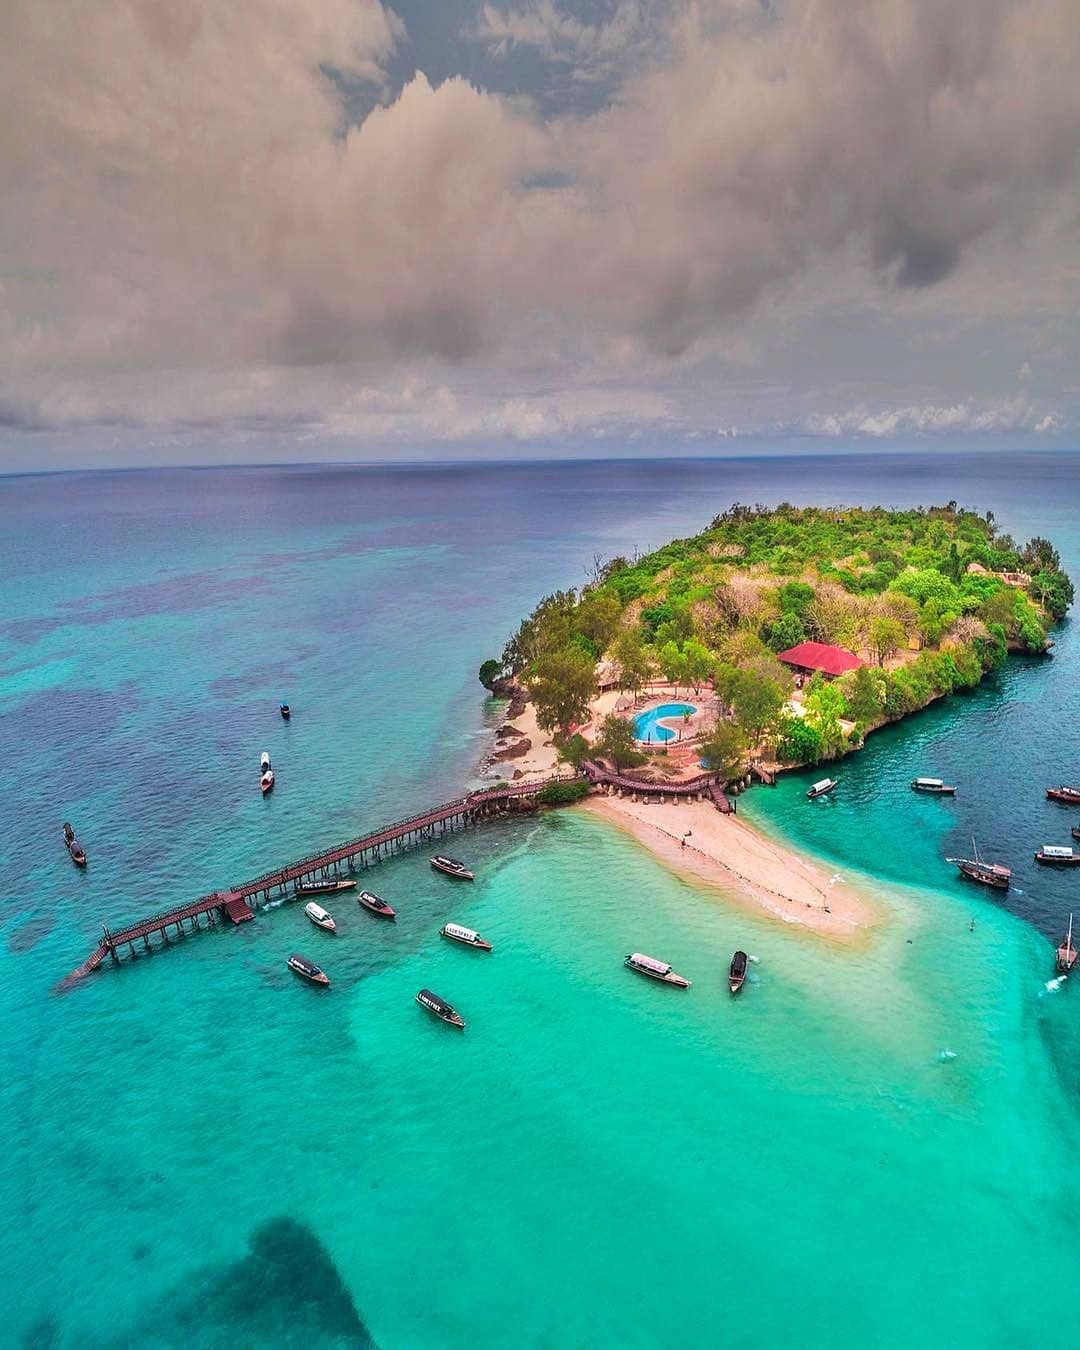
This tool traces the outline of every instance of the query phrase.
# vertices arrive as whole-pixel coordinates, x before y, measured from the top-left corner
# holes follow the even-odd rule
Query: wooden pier
[[[687,780],[667,782],[646,782],[628,775],[616,773],[592,761],[586,761],[581,768],[591,783],[644,799],[654,797],[660,800],[678,800],[711,799],[723,815],[733,813],[734,807],[724,791],[716,773],[706,773]]]
[[[364,836],[340,844],[250,880],[119,928],[103,927],[103,937],[97,949],[61,983],[64,988],[98,968],[107,957],[118,964],[123,955],[135,955],[139,949],[152,950],[151,938],[157,938],[159,946],[202,926],[211,927],[225,917],[235,924],[254,918],[254,909],[276,894],[285,895],[291,882],[335,876],[374,864],[381,859],[491,816],[529,807],[528,800],[557,778],[553,776],[474,792]]]

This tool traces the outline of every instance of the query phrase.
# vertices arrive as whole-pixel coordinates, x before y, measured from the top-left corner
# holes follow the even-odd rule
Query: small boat
[[[70,856],[76,866],[85,867],[87,862],[85,851],[75,836],[73,828],[69,822],[64,822],[63,827],[64,840]]]
[[[745,952],[739,950],[734,953],[729,970],[729,989],[732,994],[737,993],[745,980],[748,958]]]
[[[486,951],[492,951],[492,945],[482,938],[480,934],[469,928],[453,923],[446,923],[440,931],[441,935],[451,940]]]
[[[274,772],[271,768],[267,768],[260,778],[260,784],[261,792],[265,795],[272,791],[274,786],[275,780]]]
[[[284,702],[279,705],[279,711],[282,719],[288,721],[291,716],[291,710],[289,704]]]
[[[1072,837],[1076,839],[1080,840],[1080,826],[1074,826],[1071,831]]]
[[[261,753],[260,762],[260,774],[264,774],[271,769],[271,760],[269,754],[265,751]]]
[[[355,888],[356,880],[344,878],[328,878],[305,881],[299,880],[294,883],[294,893],[297,897],[336,893],[342,891]]]
[[[312,923],[318,927],[331,932],[336,932],[336,924],[331,914],[312,900],[305,905],[305,913]]]
[[[690,987],[690,981],[673,971],[670,965],[649,956],[639,953],[632,953],[625,958],[624,965],[628,968],[656,980],[682,988]]]
[[[474,880],[474,873],[462,862],[444,855],[436,855],[430,858],[431,866],[437,870],[455,878],[467,880]]]
[[[837,786],[837,780],[830,778],[826,778],[813,784],[806,794],[807,798],[811,800],[824,795],[829,792]]]
[[[370,911],[382,917],[393,919],[395,915],[395,911],[387,902],[377,895],[367,890],[362,890],[358,896],[358,903]]]
[[[936,778],[920,777],[913,780],[910,785],[913,790],[925,793],[941,795],[955,795],[957,790],[956,786],[946,785],[943,780]]]
[[[1050,845],[1044,845],[1041,849],[1034,854],[1035,861],[1044,865],[1065,866],[1080,865],[1080,854],[1070,847]]]
[[[323,970],[305,957],[298,954],[293,954],[288,958],[287,965],[297,974],[314,983],[325,986],[329,986],[330,980]]]
[[[1080,804],[1080,788],[1069,786],[1060,786],[1056,788],[1049,788],[1045,789],[1047,798],[1068,804]]]
[[[421,989],[416,996],[416,1002],[446,1023],[464,1029],[465,1022],[458,1012],[446,1001],[429,990]]]
[[[1002,864],[987,862],[980,858],[975,840],[972,839],[974,857],[970,859],[958,858],[946,858],[946,862],[956,866],[963,876],[972,881],[992,888],[1006,890],[1010,887],[1011,869]]]
[[[1070,913],[1067,935],[1057,949],[1056,956],[1056,970],[1063,975],[1071,972],[1077,960],[1077,951],[1072,940],[1073,915]]]

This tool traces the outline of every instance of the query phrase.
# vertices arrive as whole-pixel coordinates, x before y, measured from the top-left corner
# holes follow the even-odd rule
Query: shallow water
[[[1067,1298],[1080,1253],[1070,1168],[1077,1154],[1078,1033],[1073,981],[1051,988],[1051,949],[1074,895],[1074,881],[1026,861],[1074,821],[1041,798],[1044,783],[1075,776],[1076,640],[1066,624],[1052,662],[1013,662],[999,678],[879,736],[840,769],[836,793],[808,805],[798,777],[741,799],[740,812],[825,857],[873,892],[884,922],[864,949],[852,953],[742,912],[674,876],[617,831],[573,811],[481,829],[452,844],[479,872],[471,888],[435,875],[419,853],[380,865],[369,878],[401,914],[390,926],[331,896],[341,935],[317,933],[295,903],[98,975],[63,997],[52,986],[94,947],[98,925],[169,905],[451,794],[471,775],[499,709],[484,702],[473,672],[542,591],[581,580],[592,550],[628,552],[698,528],[732,500],[965,500],[994,509],[1018,535],[1047,532],[1080,574],[1073,459],[937,456],[716,463],[189,472],[0,480],[0,552],[8,582],[0,627],[0,749],[5,767],[0,973],[5,1093],[0,1199],[10,1224],[0,1267],[11,1310],[0,1343],[292,1345],[356,1345],[364,1326],[381,1346],[766,1344],[1038,1346],[1071,1344],[1071,1327],[1052,1313]],[[959,882],[940,860],[972,835],[1018,870],[1004,905]],[[659,987],[621,968],[630,949],[656,952],[694,980],[688,992]],[[469,1021],[463,1036],[425,1017],[412,998],[422,984],[453,1000]],[[334,979],[328,992],[298,983],[283,964],[292,949],[319,959]],[[438,938],[448,918],[474,926],[496,945],[488,956]],[[920,772],[960,782],[955,802],[916,796],[906,784]],[[736,1001],[722,978],[736,945],[759,957]],[[70,817],[91,855],[85,875],[68,864],[58,829]],[[272,754],[279,784],[265,802],[256,786],[259,751]]]

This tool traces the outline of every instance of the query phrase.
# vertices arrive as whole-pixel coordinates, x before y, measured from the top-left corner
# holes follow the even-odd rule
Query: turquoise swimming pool
[[[675,719],[681,728],[682,717],[697,712],[696,706],[685,703],[668,703],[647,710],[637,715],[633,720],[634,739],[644,742],[661,743],[676,739],[679,730],[661,724],[662,719]]]

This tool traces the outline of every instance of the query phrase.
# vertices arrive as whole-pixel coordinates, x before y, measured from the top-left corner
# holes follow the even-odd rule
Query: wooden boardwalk
[[[117,964],[124,948],[132,955],[140,941],[146,951],[151,949],[151,937],[157,937],[162,945],[170,941],[170,931],[177,937],[201,927],[204,919],[208,928],[224,917],[236,924],[253,918],[256,905],[276,892],[285,894],[289,885],[298,880],[339,875],[342,869],[353,871],[442,833],[512,809],[541,791],[554,777],[474,792],[361,837],[334,846],[240,884],[113,930],[103,924],[103,938],[96,950],[61,983],[63,988],[94,971],[108,956]]]
[[[582,767],[586,776],[593,784],[613,787],[618,791],[670,799],[710,797],[722,814],[731,814],[734,809],[715,773],[705,773],[691,779],[671,782],[647,782],[609,770],[593,761],[586,761]]]

